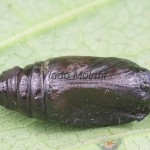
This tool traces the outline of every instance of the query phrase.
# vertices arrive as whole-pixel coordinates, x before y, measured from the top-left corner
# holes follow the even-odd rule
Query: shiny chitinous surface
[[[149,113],[150,99],[150,73],[147,69],[143,68],[131,61],[124,59],[111,57],[105,58],[101,57],[79,56],[67,56],[65,57],[60,57],[49,59],[45,61],[32,64],[27,66],[23,69],[19,67],[15,67],[2,73],[0,76],[0,104],[9,109],[15,110],[36,118],[43,119],[52,119],[59,120],[65,123],[73,124],[78,126],[91,125],[108,126],[131,122],[135,120],[140,121]]]

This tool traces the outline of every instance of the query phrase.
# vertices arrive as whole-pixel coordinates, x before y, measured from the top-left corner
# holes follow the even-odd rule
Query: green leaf
[[[16,65],[23,67],[28,64],[32,63],[36,61],[44,60],[51,57],[67,55],[82,55],[105,56],[103,57],[112,56],[126,58],[134,61],[142,66],[150,69],[150,41],[150,0],[144,0],[143,1],[137,0],[75,0],[41,0],[37,1],[33,0],[1,0],[0,7],[0,70],[1,72]],[[113,149],[122,150],[131,149],[133,150],[142,149],[146,150],[150,149],[150,115],[140,122],[135,122],[123,125],[110,127],[85,128],[77,128],[63,125],[53,122],[44,122],[32,118],[28,118],[22,115],[4,108],[0,106],[0,148],[13,150],[19,149],[36,150],[38,149],[49,150],[47,149],[56,150],[64,149],[69,150],[97,150],[104,149],[108,150]]]

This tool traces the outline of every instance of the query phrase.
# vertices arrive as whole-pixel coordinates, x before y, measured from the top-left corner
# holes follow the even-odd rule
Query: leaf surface
[[[52,0],[24,0],[1,0],[0,7],[0,72],[17,65],[23,67],[34,62],[57,56],[72,55],[90,55],[104,57],[112,56],[126,58],[132,60],[142,66],[150,69],[150,41],[150,1],[148,0],[125,0],[81,0],[58,0],[60,1]],[[1,149],[7,149],[14,150],[19,149],[28,150],[32,149],[33,150],[41,149],[46,150],[50,149],[53,150],[101,150],[112,150],[110,149],[125,150],[130,149],[135,150],[139,149],[150,150],[150,115],[140,122],[135,122],[127,124],[110,127],[96,128],[77,128],[63,125],[53,122],[44,122],[32,118],[28,118],[16,112],[10,111],[0,106],[0,145]]]

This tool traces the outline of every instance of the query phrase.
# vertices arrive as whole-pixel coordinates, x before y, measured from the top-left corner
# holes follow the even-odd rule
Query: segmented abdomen
[[[26,66],[23,70],[19,67],[15,67],[2,73],[0,77],[0,103],[7,108],[18,111],[33,117],[42,119],[46,119],[46,107],[44,99],[44,87],[43,89],[44,83],[43,85],[44,79],[44,74],[42,64],[43,66],[42,62],[40,62],[33,65]]]

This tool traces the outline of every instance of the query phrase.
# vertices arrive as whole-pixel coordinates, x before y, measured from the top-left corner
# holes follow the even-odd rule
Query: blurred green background
[[[47,59],[51,57],[67,55],[88,55],[104,57],[111,56],[126,58],[132,60],[142,66],[150,69],[150,1],[148,0],[64,0],[24,0],[1,0],[0,5],[0,72],[17,65],[22,67],[33,62]],[[67,126],[63,126],[59,124],[50,122],[46,123],[35,119],[28,118],[15,112],[0,107],[0,149],[5,150],[14,150],[18,149],[27,150],[36,150],[40,149],[47,150],[101,150],[132,150],[142,149],[149,150],[150,148],[150,115],[140,122],[135,122],[124,125],[101,128],[93,128],[87,129],[75,128]]]

